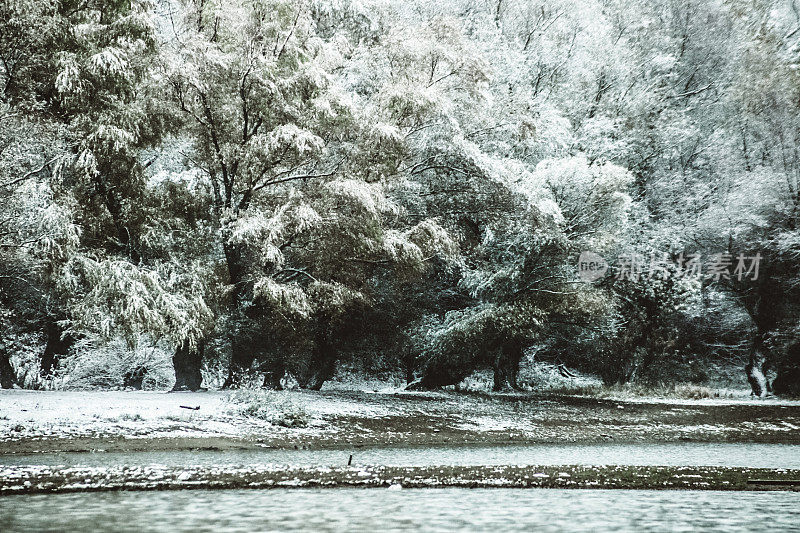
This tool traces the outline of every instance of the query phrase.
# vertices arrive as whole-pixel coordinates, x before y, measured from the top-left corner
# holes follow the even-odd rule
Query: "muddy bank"
[[[722,400],[670,401],[617,400],[567,396],[521,395],[481,395],[450,393],[376,393],[333,391],[288,391],[265,396],[263,402],[273,402],[275,412],[287,409],[302,416],[302,424],[289,427],[280,419],[247,416],[241,404],[232,402],[228,394],[220,392],[177,394],[129,392],[93,392],[85,393],[0,391],[0,454],[77,451],[210,450],[266,447],[285,448],[356,448],[364,446],[430,446],[434,445],[587,443],[610,442],[637,443],[678,442],[740,442],[800,444],[800,402]]]
[[[384,467],[378,466],[332,468],[328,467],[300,468],[270,467],[206,467],[172,468],[162,466],[70,468],[32,466],[19,468],[0,468],[0,495],[97,491],[140,490],[218,489],[309,487],[378,487],[415,488],[434,487],[497,488],[564,488],[746,490],[800,490],[800,470],[755,469],[712,467],[572,466],[481,466]]]

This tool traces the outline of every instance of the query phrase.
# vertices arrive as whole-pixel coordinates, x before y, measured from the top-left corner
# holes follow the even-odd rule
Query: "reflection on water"
[[[353,464],[397,466],[526,464],[549,465],[598,465],[731,466],[761,468],[787,468],[800,469],[800,446],[776,444],[733,444],[675,443],[670,444],[529,445],[525,446],[464,446],[413,448],[387,448],[340,450],[276,450],[149,452],[119,453],[69,453],[16,456],[0,456],[0,465],[50,465],[97,466],[162,464],[167,466],[218,465],[290,464],[300,466],[344,466],[352,452]]]
[[[425,489],[396,491],[384,489],[276,489],[264,490],[134,492],[17,496],[0,498],[0,529],[6,532],[51,531],[68,532],[181,531],[404,531],[415,529],[430,531],[647,531],[755,531],[759,530],[786,531],[800,528],[800,494],[787,492],[646,491],[624,490],[498,489]]]

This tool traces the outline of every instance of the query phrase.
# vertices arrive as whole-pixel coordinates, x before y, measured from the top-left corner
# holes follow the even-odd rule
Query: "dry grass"
[[[233,392],[227,400],[232,404],[231,413],[267,421],[274,425],[291,428],[300,428],[307,427],[310,417],[301,404],[295,401],[290,397],[271,391],[241,389]]]
[[[547,388],[542,391],[555,394],[587,396],[602,398],[649,398],[683,399],[696,400],[714,398],[731,398],[735,396],[729,391],[716,389],[700,385],[687,383],[671,384],[637,384],[609,385],[566,386]]]

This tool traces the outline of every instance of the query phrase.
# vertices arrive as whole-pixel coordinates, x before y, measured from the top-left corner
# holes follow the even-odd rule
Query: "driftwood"
[[[192,410],[199,410],[200,408],[200,406],[199,405],[195,407],[181,405],[180,408],[182,408]]]
[[[573,378],[577,377],[575,374],[568,370],[564,364],[559,364],[557,367],[560,374],[564,377]]]

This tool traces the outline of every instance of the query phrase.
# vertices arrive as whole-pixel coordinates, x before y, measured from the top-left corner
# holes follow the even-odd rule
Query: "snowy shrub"
[[[59,370],[63,377],[62,389],[118,389],[131,388],[147,390],[162,390],[170,388],[174,379],[170,353],[160,346],[148,343],[143,338],[136,346],[131,348],[124,342],[120,340],[104,343],[88,340],[78,342],[73,353],[62,361]]]
[[[0,337],[0,349],[5,350],[11,354],[10,361],[15,370],[18,384],[24,388],[33,389],[41,389],[48,388],[49,383],[43,381],[39,374],[40,364],[40,357],[44,346],[40,335],[27,333],[17,333],[19,334]]]
[[[267,421],[274,425],[291,428],[304,427],[308,425],[310,417],[303,407],[286,395],[279,392],[241,389],[232,393],[227,400],[232,404],[231,413]]]

